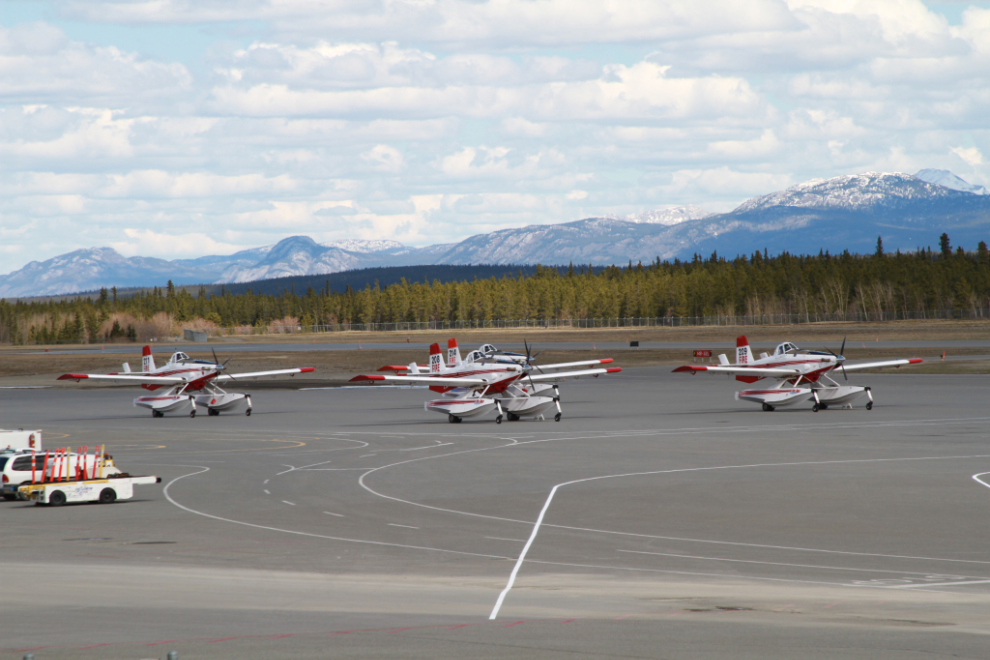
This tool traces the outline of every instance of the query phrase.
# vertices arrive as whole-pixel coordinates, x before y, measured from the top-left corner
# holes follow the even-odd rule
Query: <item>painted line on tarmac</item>
[[[415,529],[419,529],[419,527],[412,526],[399,524],[392,523],[388,523],[389,526],[391,526],[403,528]]]
[[[345,517],[344,514],[341,514],[327,511],[323,511],[324,514],[333,516],[338,517]]]
[[[972,476],[972,480],[973,479],[985,487],[990,488],[990,484],[979,478],[989,474],[990,472],[983,472],[985,473],[980,473]]]
[[[506,586],[499,595],[489,618],[494,620],[513,585],[529,550],[536,538],[546,513],[558,489],[565,486],[609,479],[615,479],[639,476],[650,476],[664,474],[767,467],[782,467],[816,465],[844,464],[928,460],[944,460],[950,457],[915,457],[911,458],[865,459],[834,460],[830,461],[807,461],[783,463],[772,463],[719,466],[625,473],[595,476],[563,482],[553,486],[534,524],[530,537],[515,563]],[[824,582],[802,580],[786,580],[782,579],[750,576],[751,579],[797,582],[820,583]],[[967,458],[989,458],[990,454],[977,456],[951,457],[956,459]],[[825,582],[824,584],[845,585]],[[677,571],[664,571],[675,573]]]
[[[898,589],[910,589],[922,587],[945,586],[959,586],[977,584],[985,584],[990,583],[990,579],[984,580],[963,581],[953,582],[929,583],[921,583],[905,585],[896,585],[887,587],[885,588]]]
[[[476,553],[438,548],[343,537],[339,537],[294,530],[290,530],[230,519],[196,510],[186,506],[175,500],[168,491],[177,482],[188,477],[199,475],[209,471],[210,467],[193,465],[173,465],[177,467],[201,468],[199,472],[194,472],[174,478],[163,488],[163,494],[169,502],[180,509],[190,513],[211,519],[263,530],[321,539],[378,546],[430,551],[485,558],[511,560],[507,556]]]
[[[757,564],[786,567],[862,572],[873,573],[892,573],[900,575],[931,575],[931,572],[905,571],[882,569],[873,569],[832,566],[808,565],[776,562],[710,557],[654,552],[616,549],[620,553],[651,555],[669,557],[738,563]],[[960,579],[975,578],[982,581],[982,576],[959,576]],[[985,579],[990,582],[990,577]]]

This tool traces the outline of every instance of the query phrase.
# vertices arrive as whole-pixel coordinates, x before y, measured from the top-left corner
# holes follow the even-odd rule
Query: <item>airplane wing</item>
[[[621,372],[623,370],[619,367],[610,368],[590,369],[568,372],[558,372],[546,374],[526,375],[519,379],[521,383],[532,381],[536,382],[541,381],[554,381],[563,380],[567,378],[585,376],[596,376],[604,374]]]
[[[686,365],[674,369],[672,373],[690,373],[693,375],[698,372],[705,372],[732,375],[739,375],[763,377],[776,377],[778,378],[796,376],[801,374],[800,370],[787,368],[765,368],[734,366],[704,366]]]
[[[360,375],[352,378],[349,382],[384,381],[418,383],[433,385],[454,386],[479,385],[489,385],[489,381],[482,379],[450,377],[435,377],[427,375]]]
[[[573,362],[542,365],[533,365],[534,370],[542,371],[550,369],[557,369],[590,366],[601,364],[609,364],[613,362],[613,358],[606,358],[602,359],[599,359]]]
[[[74,380],[78,382],[82,380],[116,381],[117,382],[139,384],[173,385],[188,382],[187,380],[179,377],[156,376],[129,374],[63,374],[56,379],[59,380]]]
[[[913,358],[909,359],[904,359],[876,362],[856,364],[852,365],[844,364],[844,368],[846,372],[887,367],[898,367],[910,364],[917,364],[924,361],[920,358]]]
[[[297,368],[237,374],[232,376],[227,374],[221,375],[215,378],[215,380],[224,382],[229,381],[238,381],[259,378],[268,376],[291,375],[302,373],[307,373],[315,371],[315,367],[306,367],[302,368]]]

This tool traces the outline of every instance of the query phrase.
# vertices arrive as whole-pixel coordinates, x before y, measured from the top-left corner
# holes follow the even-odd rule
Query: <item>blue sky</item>
[[[913,171],[926,167],[949,169],[971,182],[990,186],[990,3],[905,0],[769,0],[689,2],[642,1],[577,3],[560,0],[378,0],[98,0],[12,1],[0,8],[0,274],[82,247],[111,246],[126,256],[191,257],[269,244],[294,233],[322,240],[387,238],[415,245],[449,242],[507,226],[567,221],[595,215],[626,215],[691,203],[713,212],[805,180],[866,171]]]

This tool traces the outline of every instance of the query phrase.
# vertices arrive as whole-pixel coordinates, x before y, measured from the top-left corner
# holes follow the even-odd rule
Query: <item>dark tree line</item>
[[[348,323],[381,323],[411,321],[472,321],[502,319],[566,319],[796,314],[983,309],[990,307],[990,256],[984,241],[973,251],[953,250],[947,235],[942,235],[938,253],[926,248],[910,253],[886,253],[879,238],[874,255],[828,254],[797,256],[785,253],[772,257],[759,252],[729,260],[713,253],[708,259],[696,254],[691,260],[594,268],[582,266],[536,268],[534,273],[446,283],[402,281],[383,288],[376,282],[360,290],[331,291],[329,285],[299,293],[289,288],[276,295],[258,295],[250,290],[237,296],[223,288],[211,295],[202,287],[196,296],[171,284],[125,297],[105,288],[97,295],[57,301],[9,302],[0,299],[0,341],[7,343],[51,343],[123,341],[178,334],[184,326],[205,329]]]

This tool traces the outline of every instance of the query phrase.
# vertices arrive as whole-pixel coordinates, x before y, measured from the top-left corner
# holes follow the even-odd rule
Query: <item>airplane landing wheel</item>
[[[873,406],[873,402],[871,401],[866,404],[866,409],[868,410],[872,410]]]
[[[156,410],[152,410],[152,414],[153,418],[160,418],[164,416],[164,413],[160,411]]]
[[[819,406],[816,402],[811,408],[812,412],[818,412],[819,410]]]
[[[252,408],[248,408],[245,413],[246,416],[251,416],[252,412]]]
[[[508,421],[519,421],[520,417],[517,415],[512,413],[508,413],[507,416]]]
[[[559,422],[560,421],[562,416],[561,413],[557,412],[559,413],[555,414],[554,419],[555,422]]]
[[[196,410],[194,409],[190,412],[189,417],[191,418],[195,418],[196,414]]]
[[[828,409],[828,404],[822,403],[818,405],[821,410],[825,410]]]
[[[763,411],[769,412],[774,411],[774,407],[766,403],[762,404]]]
[[[502,422],[502,415],[498,415],[495,419],[496,424],[501,424]]]
[[[457,419],[454,415],[450,414],[448,414],[448,419],[449,423],[456,423]]]
[[[220,415],[220,411],[215,409],[209,408],[208,409],[208,416],[218,416]]]

